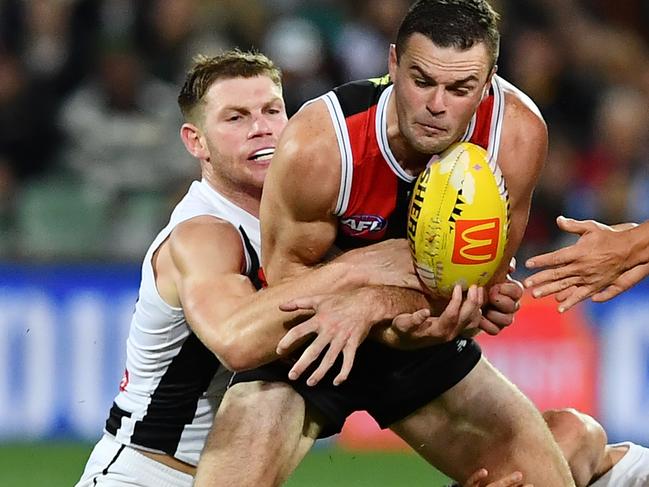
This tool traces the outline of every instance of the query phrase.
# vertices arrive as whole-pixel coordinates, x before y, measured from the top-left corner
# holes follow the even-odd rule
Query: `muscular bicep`
[[[306,107],[291,119],[278,144],[265,183],[260,212],[263,266],[269,283],[274,284],[288,277],[297,275],[305,269],[321,262],[331,247],[336,236],[337,219],[333,213],[340,186],[340,157],[334,131],[324,102],[317,102]]]
[[[520,246],[528,221],[532,195],[547,156],[548,138],[546,125],[537,110],[528,105],[532,101],[521,99],[516,93],[507,93],[507,100],[502,138],[498,161],[506,183],[510,201],[511,223],[505,257],[497,274],[502,279],[507,273],[509,262]]]
[[[227,352],[226,348],[234,331],[226,326],[227,320],[239,307],[243,299],[253,294],[256,290],[249,279],[241,273],[245,258],[241,239],[235,228],[228,223],[209,216],[202,216],[180,224],[172,233],[168,243],[179,299],[189,326],[207,347],[221,358]]]

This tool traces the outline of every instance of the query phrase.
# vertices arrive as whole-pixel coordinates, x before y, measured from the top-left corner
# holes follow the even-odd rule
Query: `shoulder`
[[[521,143],[547,145],[547,137],[548,139],[547,127],[540,110],[530,97],[522,91],[510,83],[501,78],[500,80],[505,96],[505,105],[503,143]]]
[[[244,248],[238,231],[233,224],[225,220],[209,215],[201,215],[185,221],[177,225],[170,234],[168,241],[171,257],[181,273],[200,267],[207,268],[221,267],[225,270],[234,270],[238,272],[242,269],[245,262]]]
[[[305,106],[293,116],[282,133],[271,164],[265,185],[263,199],[267,198],[269,191],[275,197],[279,196],[286,201],[295,199],[301,202],[305,200],[331,207],[332,212],[340,185],[341,160],[335,131],[329,111],[323,100],[317,100]]]
[[[526,94],[511,84],[501,79],[503,85],[505,97],[505,108],[502,134],[498,162],[510,186],[513,178],[507,178],[508,175],[516,174],[516,180],[520,180],[525,186],[534,184],[544,164],[547,153],[548,143],[548,132],[546,124],[538,107]]]
[[[279,149],[283,157],[291,157],[296,163],[316,157],[332,148],[331,144],[336,142],[336,136],[329,110],[323,99],[317,99],[300,109],[289,121],[280,138]]]

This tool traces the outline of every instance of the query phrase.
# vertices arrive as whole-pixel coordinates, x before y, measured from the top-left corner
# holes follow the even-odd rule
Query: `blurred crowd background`
[[[388,46],[394,39],[398,24],[411,2],[403,0],[0,0],[0,260],[91,261],[138,261],[189,182],[199,176],[199,165],[185,152],[177,133],[182,120],[175,100],[192,57],[197,53],[214,54],[231,47],[255,48],[269,55],[283,69],[285,94],[290,115],[304,101],[346,81],[385,74]],[[535,195],[527,236],[519,257],[547,250],[563,243],[553,221],[558,214],[612,223],[649,220],[649,28],[649,1],[637,0],[491,0],[501,15],[502,44],[499,73],[530,95],[543,111],[550,130],[550,154]]]

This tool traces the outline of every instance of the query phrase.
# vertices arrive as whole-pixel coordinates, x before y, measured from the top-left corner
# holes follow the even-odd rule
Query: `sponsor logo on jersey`
[[[373,234],[383,231],[387,227],[387,222],[383,217],[376,215],[352,215],[352,216],[341,219],[342,229],[345,234],[353,236],[359,236]]]
[[[452,262],[456,264],[465,264],[469,265],[486,263],[492,261],[496,258],[498,248],[500,229],[500,222],[498,218],[491,219],[471,220],[457,220],[455,226],[455,238],[453,251]]]

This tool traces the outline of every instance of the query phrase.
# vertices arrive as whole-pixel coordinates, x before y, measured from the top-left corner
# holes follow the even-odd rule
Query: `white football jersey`
[[[193,182],[188,192],[172,212],[169,223],[158,235],[149,248],[144,259],[138,299],[132,319],[127,344],[126,369],[104,430],[123,444],[155,452],[168,454],[196,466],[217,409],[232,375],[200,341],[188,326],[182,308],[171,307],[158,295],[152,265],[153,254],[179,223],[200,215],[211,215],[230,222],[240,233],[246,256],[245,273],[259,289],[260,283],[258,275],[260,246],[259,220],[222,196],[204,180]]]
[[[628,446],[628,451],[608,472],[595,482],[591,484],[591,487],[645,487],[649,486],[649,449],[630,442],[625,442],[612,445],[613,446]]]

